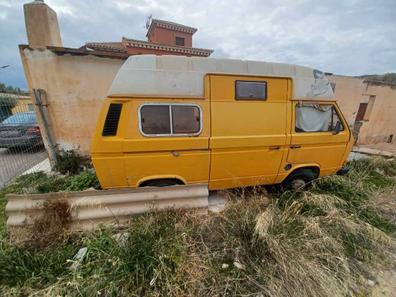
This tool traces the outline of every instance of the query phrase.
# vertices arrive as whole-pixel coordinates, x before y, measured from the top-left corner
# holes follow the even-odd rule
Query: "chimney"
[[[26,4],[24,4],[25,23],[28,40],[29,45],[33,47],[57,46],[61,47],[63,46],[60,33],[56,12],[47,5],[45,4],[43,0],[36,0]]]

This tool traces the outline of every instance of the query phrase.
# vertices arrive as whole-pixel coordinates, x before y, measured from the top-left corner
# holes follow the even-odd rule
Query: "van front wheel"
[[[312,181],[317,177],[317,174],[313,170],[305,168],[301,169],[299,169],[289,175],[282,183],[282,187],[284,190],[299,191],[303,190],[310,186]]]

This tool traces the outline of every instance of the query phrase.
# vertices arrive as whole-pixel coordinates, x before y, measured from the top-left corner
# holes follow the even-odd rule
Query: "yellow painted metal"
[[[243,186],[279,183],[296,168],[314,166],[319,168],[321,176],[334,173],[344,164],[353,142],[346,120],[342,118],[345,130],[335,135],[330,132],[306,133],[294,133],[295,121],[295,101],[291,100],[292,88],[292,78],[209,74],[204,77],[205,98],[165,98],[154,97],[110,98],[106,99],[98,120],[92,146],[92,159],[99,179],[103,188],[138,187],[141,183],[149,180],[171,178],[187,184],[207,183],[210,189],[222,189]],[[139,129],[138,111],[140,106],[148,103],[185,103],[198,105],[202,112],[202,131],[198,136],[168,137],[149,137],[142,135]],[[235,100],[235,80],[267,81],[267,100]],[[101,136],[109,104],[115,102],[124,103],[116,136]],[[290,146],[301,146],[297,149],[291,149]],[[291,169],[284,169],[290,163]],[[336,103],[329,102],[335,105],[341,115]]]

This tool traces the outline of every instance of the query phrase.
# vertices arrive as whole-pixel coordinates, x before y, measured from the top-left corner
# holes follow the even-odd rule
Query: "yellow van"
[[[168,56],[141,55],[130,57],[120,69],[113,82],[98,119],[92,146],[92,160],[98,177],[103,188],[116,188],[171,185],[176,184],[208,184],[209,189],[213,190],[256,185],[282,184],[288,187],[309,182],[318,177],[345,172],[344,165],[353,144],[351,132],[335,100],[332,88],[324,73],[313,69],[294,65],[238,60]]]

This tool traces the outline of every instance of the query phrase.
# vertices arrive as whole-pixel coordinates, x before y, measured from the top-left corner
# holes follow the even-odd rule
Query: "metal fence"
[[[47,159],[47,154],[44,147],[39,126],[38,126],[34,110],[34,105],[29,96],[25,96],[10,94],[0,93],[0,189],[8,183],[34,166],[38,166],[43,161]],[[46,161],[42,167],[47,167]]]

